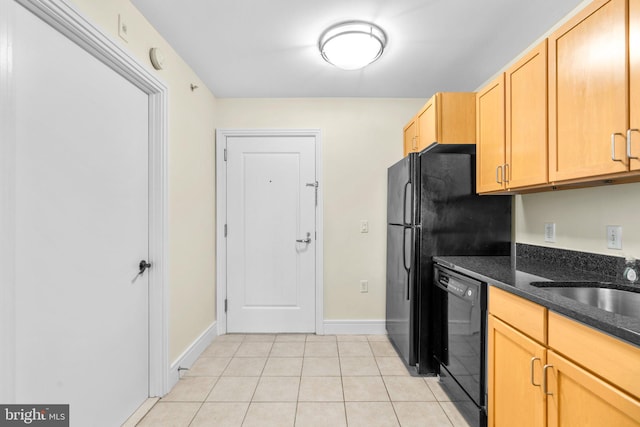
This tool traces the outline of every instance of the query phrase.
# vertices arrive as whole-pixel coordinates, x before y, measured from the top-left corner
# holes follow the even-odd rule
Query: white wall
[[[174,361],[208,327],[215,321],[215,184],[214,140],[215,136],[215,98],[189,67],[177,54],[128,0],[71,0],[78,10],[155,73],[169,87],[169,266],[170,308],[169,329],[170,361]],[[160,47],[164,53],[166,68],[158,72],[151,68],[148,52],[151,47]],[[118,14],[122,14],[128,25],[128,42],[118,38]],[[190,83],[197,84],[199,88],[191,92]]]
[[[381,320],[385,318],[386,244],[386,202],[387,168],[402,157],[402,128],[424,103],[426,99],[389,99],[315,98],[311,99],[218,99],[218,112],[217,123],[220,129],[317,128],[322,130],[324,191],[324,290],[324,316],[326,320],[357,320],[366,319]],[[360,220],[369,220],[369,234],[359,233]],[[360,280],[369,280],[369,293],[359,293]]]

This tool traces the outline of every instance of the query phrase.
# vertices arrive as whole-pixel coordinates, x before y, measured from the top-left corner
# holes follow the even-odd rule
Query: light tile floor
[[[137,426],[200,426],[231,427],[342,426],[357,427],[396,426],[463,427],[469,426],[440,387],[436,377],[414,377],[410,375],[385,335],[360,336],[356,335],[321,336],[298,334],[271,334],[237,335],[232,334],[217,337],[196,362],[183,376],[170,393],[159,400]]]

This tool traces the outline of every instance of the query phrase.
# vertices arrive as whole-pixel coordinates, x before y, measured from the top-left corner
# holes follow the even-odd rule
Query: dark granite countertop
[[[543,288],[532,286],[530,282],[541,281],[599,281],[612,282],[612,277],[586,271],[582,271],[556,264],[528,258],[502,256],[436,256],[433,260],[454,270],[486,282],[490,285],[505,290],[539,304],[555,312],[559,313],[640,347],[640,318],[629,317],[616,314],[558,295],[548,292]]]

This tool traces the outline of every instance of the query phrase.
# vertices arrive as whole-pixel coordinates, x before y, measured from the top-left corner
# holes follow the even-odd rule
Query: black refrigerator
[[[509,255],[511,248],[511,195],[480,196],[476,194],[475,144],[433,144],[421,152],[410,154],[388,169],[387,222],[386,313],[386,328],[391,342],[408,365],[415,366],[418,374],[438,374],[439,367],[432,357],[438,346],[439,327],[436,323],[433,281],[433,256],[496,255]]]

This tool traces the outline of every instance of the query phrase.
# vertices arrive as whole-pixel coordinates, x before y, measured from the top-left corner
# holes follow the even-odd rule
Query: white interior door
[[[131,283],[141,260],[148,258],[148,96],[67,38],[21,7],[16,7],[14,57],[16,112],[16,400],[20,403],[70,404],[71,426],[118,426],[148,397],[149,375],[148,334],[148,280],[146,274]]]
[[[316,246],[315,223],[316,207],[315,138],[308,136],[227,137],[227,308],[227,332],[315,332],[315,256]]]

